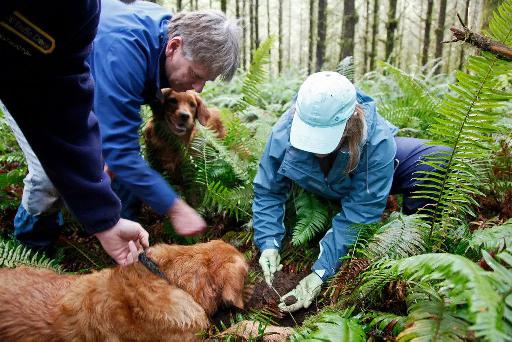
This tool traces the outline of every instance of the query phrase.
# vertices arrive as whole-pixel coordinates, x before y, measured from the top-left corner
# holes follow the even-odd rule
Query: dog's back
[[[36,269],[25,267],[20,267],[13,269],[4,268],[0,270],[0,340],[5,341],[27,341],[58,340],[55,331],[54,321],[56,314],[56,308],[55,303],[67,290],[76,277],[60,275],[52,271],[44,269]]]

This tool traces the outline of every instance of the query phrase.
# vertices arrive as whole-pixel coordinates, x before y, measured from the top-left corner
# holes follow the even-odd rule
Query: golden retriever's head
[[[245,280],[248,270],[248,265],[243,255],[234,247],[220,240],[214,240],[209,242],[188,246],[168,245],[160,244],[151,248],[151,255],[160,266],[172,283],[189,293],[197,303],[201,305],[208,315],[212,315],[221,304],[230,304],[243,309],[243,294]]]
[[[201,125],[206,126],[210,116],[210,112],[196,92],[191,90],[184,92],[177,92],[169,88],[162,89],[163,98],[162,103],[158,105],[158,108],[153,107],[154,116],[159,120],[164,120],[171,132],[178,136],[184,136],[191,133],[194,128],[196,118],[200,123]]]

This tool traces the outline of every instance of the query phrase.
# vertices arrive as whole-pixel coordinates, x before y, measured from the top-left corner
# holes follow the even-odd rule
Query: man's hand
[[[308,308],[311,304],[315,298],[320,292],[323,281],[315,272],[313,272],[300,281],[296,288],[285,295],[281,297],[280,302],[278,306],[281,311],[288,312],[293,312],[298,310],[302,308]],[[289,303],[290,299],[289,297],[295,297],[296,301],[293,303]]]
[[[105,251],[119,264],[125,266],[130,264],[137,260],[139,252],[149,247],[149,234],[141,225],[135,222],[121,218],[113,227],[105,231],[94,234],[99,240]]]
[[[177,233],[182,236],[191,236],[196,235],[202,232],[206,229],[206,223],[203,219],[194,209],[189,206],[181,199],[177,199],[173,205],[168,211],[168,215]]]
[[[259,263],[263,271],[264,277],[267,284],[271,286],[275,272],[281,270],[283,266],[280,262],[280,257],[278,249],[265,249],[261,254],[259,261]]]

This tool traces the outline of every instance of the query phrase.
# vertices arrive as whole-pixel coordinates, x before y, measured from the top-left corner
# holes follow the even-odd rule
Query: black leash
[[[143,252],[139,254],[138,259],[150,272],[165,280],[168,284],[172,284],[171,283],[167,276],[160,269],[156,262],[149,257],[147,255],[145,251],[143,251]]]

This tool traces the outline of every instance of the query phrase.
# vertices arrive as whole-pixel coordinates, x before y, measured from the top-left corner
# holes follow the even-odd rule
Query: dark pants
[[[418,177],[424,177],[421,172],[428,171],[434,171],[433,167],[420,163],[421,160],[430,155],[445,155],[450,153],[450,148],[443,146],[437,146],[427,145],[425,140],[414,138],[396,137],[397,150],[395,158],[395,169],[392,187],[391,194],[403,194],[403,207],[402,209],[405,214],[411,214],[416,212],[421,208],[433,202],[429,200],[421,198],[413,198],[412,192],[421,188],[417,185],[426,182],[417,180]]]

